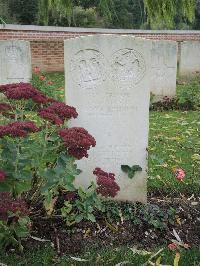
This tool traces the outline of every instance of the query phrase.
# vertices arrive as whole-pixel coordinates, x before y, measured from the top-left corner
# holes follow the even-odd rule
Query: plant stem
[[[20,155],[20,143],[21,145],[20,141],[20,139],[17,144],[17,151],[15,165],[15,173],[16,175],[18,170],[18,166]]]

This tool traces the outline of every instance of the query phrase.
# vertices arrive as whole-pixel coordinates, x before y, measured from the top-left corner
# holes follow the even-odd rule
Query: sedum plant
[[[93,184],[86,190],[80,188],[77,190],[74,185],[74,180],[81,170],[77,169],[76,161],[88,156],[88,152],[91,147],[95,147],[96,143],[94,137],[90,135],[86,129],[79,127],[67,128],[67,120],[76,118],[78,115],[75,108],[67,105],[48,96],[28,83],[20,83],[16,84],[0,85],[0,92],[4,94],[4,102],[0,102],[0,113],[1,117],[0,134],[0,197],[8,199],[0,202],[0,239],[3,246],[16,245],[22,250],[21,239],[28,236],[30,223],[29,217],[31,217],[34,206],[40,206],[40,213],[49,216],[56,215],[60,212],[62,216],[67,222],[68,226],[84,219],[94,222],[95,218],[94,213],[96,210],[103,211],[101,200],[98,193],[105,197],[115,197],[120,188],[115,181],[114,174],[104,172],[99,168],[95,169],[94,174],[97,175],[97,187]],[[68,199],[64,200],[62,206],[58,207],[59,198],[65,195],[69,196],[70,193],[76,197],[73,203]]]

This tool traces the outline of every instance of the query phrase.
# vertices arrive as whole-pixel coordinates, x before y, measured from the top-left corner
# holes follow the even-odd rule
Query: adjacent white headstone
[[[31,58],[30,43],[26,41],[22,41],[14,40],[12,41],[0,41],[0,84],[5,84],[23,82],[29,82],[31,78]]]
[[[146,40],[129,36],[103,35],[96,35],[94,36],[81,37],[70,39],[65,41],[65,62],[66,100],[67,104],[76,107],[79,114],[78,118],[72,121],[70,126],[78,126],[83,127],[89,131],[95,138],[97,143],[96,147],[91,149],[89,153],[89,158],[85,158],[78,161],[78,167],[83,171],[78,180],[78,185],[88,186],[95,178],[92,173],[95,167],[99,167],[108,172],[112,172],[116,174],[116,179],[121,189],[117,197],[120,200],[137,201],[146,202],[146,179],[148,134],[149,114],[149,106],[150,94],[149,90],[150,78],[150,63],[151,41]],[[137,173],[132,180],[126,174],[121,171],[121,165],[125,164],[130,166],[140,165],[144,171]]]
[[[198,73],[200,72],[200,41],[185,41],[181,43],[180,50],[180,55],[179,74],[182,76]]]
[[[155,100],[160,100],[165,96],[172,97],[176,95],[176,84],[177,62],[177,56],[178,46],[176,42],[172,41],[153,41],[152,45],[151,62],[152,63],[151,68],[151,86],[150,90],[155,96]]]

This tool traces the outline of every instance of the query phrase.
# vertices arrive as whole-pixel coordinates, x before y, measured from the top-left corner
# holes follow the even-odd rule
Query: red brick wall
[[[63,71],[64,67],[64,39],[77,37],[78,36],[96,34],[125,34],[142,37],[150,39],[165,40],[173,40],[179,42],[190,40],[195,40],[200,41],[200,31],[161,31],[127,30],[119,30],[97,29],[66,28],[56,27],[27,26],[15,25],[8,25],[4,26],[0,25],[0,40],[26,40],[30,41],[31,45],[32,57],[32,66],[38,66],[44,71],[50,72],[57,71]]]
[[[31,41],[32,62],[33,67],[36,66],[40,67],[43,71],[51,72],[58,71],[63,71],[64,69],[64,42],[62,41],[56,41],[52,40],[48,41],[44,41],[40,40],[42,41]]]

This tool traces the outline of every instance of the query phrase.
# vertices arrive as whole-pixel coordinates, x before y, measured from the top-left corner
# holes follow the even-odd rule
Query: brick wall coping
[[[187,34],[192,34],[192,35],[196,34],[200,34],[200,30],[150,30],[122,29],[114,29],[94,28],[88,28],[70,27],[66,27],[46,26],[26,25],[6,24],[0,24],[0,30],[7,30],[26,31],[30,31],[53,32],[64,32],[85,33],[108,33],[129,34],[174,34],[178,35]]]

